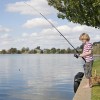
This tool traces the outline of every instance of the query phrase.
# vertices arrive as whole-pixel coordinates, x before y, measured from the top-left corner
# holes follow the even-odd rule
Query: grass
[[[95,85],[92,89],[92,99],[90,100],[100,100],[100,85]],[[96,69],[97,75],[100,75],[100,60],[96,60],[97,61],[94,61],[93,68],[93,72],[92,72],[94,76],[94,72]]]

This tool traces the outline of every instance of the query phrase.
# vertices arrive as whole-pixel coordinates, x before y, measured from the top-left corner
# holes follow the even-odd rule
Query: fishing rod
[[[52,27],[56,29],[57,32],[65,39],[76,52],[77,53],[79,54],[78,50],[74,47],[64,35],[51,23],[44,15],[32,6],[25,2],[24,1],[25,4],[33,9],[39,13],[44,19],[50,23]],[[82,57],[82,58],[84,61],[86,60]]]

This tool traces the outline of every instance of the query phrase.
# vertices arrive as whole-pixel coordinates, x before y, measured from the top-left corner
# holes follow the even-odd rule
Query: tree
[[[57,49],[56,52],[58,54],[60,54],[60,49]]]
[[[38,52],[34,49],[33,53],[36,54]]]
[[[51,48],[51,53],[55,54],[56,52],[56,48]]]
[[[66,50],[65,49],[61,49],[60,53],[63,54],[67,53],[66,52]]]
[[[21,54],[21,51],[19,50],[17,50],[17,54]]]
[[[94,42],[93,45],[93,54],[100,54],[100,42]]]
[[[25,53],[26,49],[24,46],[21,50],[21,53]]]
[[[46,49],[46,53],[49,54],[50,54],[50,49]]]
[[[17,49],[16,48],[12,48],[8,50],[8,53],[13,54],[17,53]]]
[[[40,53],[43,54],[43,50],[41,50]]]
[[[52,6],[59,11],[58,16],[58,18],[67,19],[70,21],[75,22],[73,23],[78,23],[82,25],[92,26],[93,27],[100,28],[100,9],[99,11],[100,5],[100,0],[47,0],[49,5]]]
[[[4,48],[1,52],[1,54],[6,54],[7,53],[5,49]]]
[[[35,48],[40,50],[40,46],[38,46]]]
[[[71,49],[69,47],[67,50],[67,53],[71,53]]]

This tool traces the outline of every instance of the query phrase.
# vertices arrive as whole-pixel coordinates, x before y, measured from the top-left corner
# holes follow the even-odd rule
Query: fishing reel
[[[74,54],[74,57],[79,58],[79,54]]]

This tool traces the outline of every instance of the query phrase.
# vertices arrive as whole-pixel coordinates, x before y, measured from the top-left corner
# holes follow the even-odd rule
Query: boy
[[[84,66],[84,73],[87,80],[87,84],[82,88],[85,88],[92,87],[92,79],[91,81],[92,73],[93,59],[92,46],[93,45],[89,42],[90,40],[90,38],[88,34],[84,33],[82,33],[79,38],[79,40],[81,40],[84,45],[83,49],[83,53],[79,55],[79,57],[83,57],[86,61],[85,65]]]

